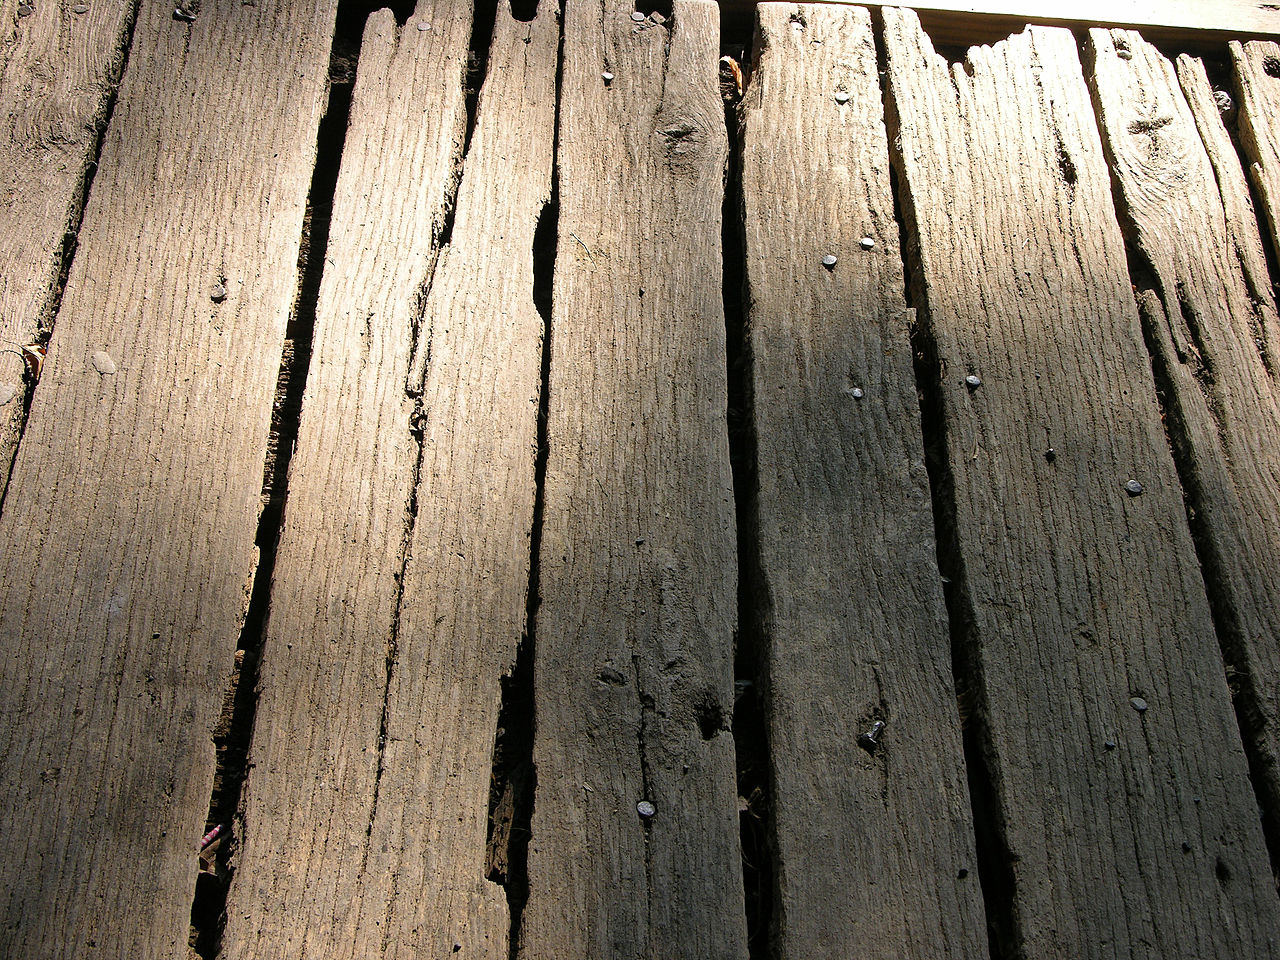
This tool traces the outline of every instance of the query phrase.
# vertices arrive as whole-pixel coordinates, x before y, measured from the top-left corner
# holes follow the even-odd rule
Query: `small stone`
[[[864,391],[860,388],[854,388],[851,392],[853,398],[858,399],[862,399],[864,396]]]
[[[636,806],[637,812],[643,819],[650,819],[656,815],[656,808],[654,804],[646,799],[638,802]]]
[[[99,350],[94,352],[91,357],[91,361],[93,366],[100,375],[107,376],[114,375],[117,371],[116,365],[112,358],[104,351]]]
[[[1137,497],[1143,493],[1143,487],[1141,483],[1135,479],[1131,479],[1123,486],[1130,497]]]
[[[965,378],[965,385],[971,390],[976,390],[981,384],[981,380],[977,375],[971,374]]]
[[[217,282],[211,287],[210,294],[210,299],[215,303],[221,303],[227,298],[227,292],[225,287],[221,282]]]
[[[606,71],[601,74],[602,78],[606,84],[610,83],[614,78],[614,73]]]
[[[870,250],[874,248],[875,244],[875,240],[868,236],[864,236],[860,241],[860,246],[865,250]]]
[[[72,9],[74,14],[83,15],[89,11],[88,5],[81,3],[83,4],[76,4]]]
[[[635,11],[631,14],[631,18],[633,21],[638,23],[643,22],[647,19],[645,14],[639,11]]]
[[[1133,697],[1130,701],[1131,707],[1141,714],[1146,712],[1148,708],[1147,702],[1141,697]]]
[[[850,98],[849,92],[842,90],[837,90],[834,95],[836,102],[842,104],[847,103]]]
[[[8,404],[18,393],[18,389],[17,385],[7,382],[0,382],[0,406]]]
[[[837,257],[832,254],[828,254],[822,257],[822,265],[831,270],[837,263]]]

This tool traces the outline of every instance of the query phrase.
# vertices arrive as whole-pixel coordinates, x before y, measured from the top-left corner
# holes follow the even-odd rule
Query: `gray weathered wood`
[[[987,949],[945,609],[938,567],[913,365],[881,100],[870,15],[862,8],[829,5],[760,4],[752,76],[744,106],[743,183],[749,342],[757,455],[755,510],[763,628],[768,644],[768,707],[776,848],[775,941],[779,957],[981,957]],[[856,744],[876,719],[888,724],[874,755]],[[826,253],[838,258],[833,270],[821,265]]]
[[[980,723],[1013,884],[996,907],[1017,922],[1015,950],[1028,957],[1271,957],[1280,941],[1280,916],[1240,740],[1173,462],[1165,440],[1097,129],[1073,38],[1065,31],[1035,28],[988,48],[975,49],[950,72],[908,12],[885,10],[886,41],[905,213],[920,245],[915,303],[937,347],[961,589],[971,651],[986,693]],[[1125,493],[1129,479],[1143,484],[1140,496]]]
[[[1151,269],[1151,279],[1139,278],[1139,302],[1160,381],[1164,382],[1170,427],[1201,536],[1200,546],[1230,664],[1244,686],[1238,698],[1255,748],[1255,784],[1268,799],[1266,814],[1274,827],[1280,824],[1277,752],[1280,748],[1280,501],[1280,409],[1275,384],[1277,317],[1256,223],[1239,162],[1220,118],[1201,62],[1183,57],[1178,69],[1134,31],[1090,31],[1091,82],[1110,163],[1119,186],[1120,207],[1131,228],[1133,247]],[[1199,108],[1195,115],[1182,88],[1184,82]]]
[[[558,164],[561,207],[551,335],[547,472],[536,629],[536,794],[528,865],[530,897],[524,916],[522,957],[535,958],[633,957],[742,958],[746,953],[731,722],[736,579],[734,516],[726,424],[725,332],[721,296],[720,228],[726,139],[717,78],[718,10],[706,0],[676,0],[672,21],[633,20],[630,0],[569,0],[566,11]],[[657,813],[647,821],[636,811],[639,801],[651,801]]]
[[[46,364],[0,518],[0,817],[0,954],[11,957],[173,958],[186,950],[198,844],[208,807],[215,760],[211,735],[240,631],[252,569],[264,450],[285,325],[295,292],[299,240],[324,92],[336,4],[206,0],[194,24],[174,21],[172,3],[144,3]],[[211,302],[211,287],[222,279],[228,292],[223,303]]]
[[[227,958],[296,956],[305,951],[333,957],[376,956],[384,945],[381,926],[362,927],[362,899],[381,758],[380,736],[418,456],[410,425],[416,405],[404,389],[421,301],[437,260],[439,235],[454,194],[465,134],[464,79],[471,6],[423,0],[403,30],[388,9],[373,14],[366,23],[317,306],[313,347],[276,566],[242,812],[242,844],[230,893],[224,947]]]
[[[1244,44],[1232,41],[1230,48],[1238,105],[1238,130],[1243,151],[1250,165],[1249,173],[1258,191],[1274,249],[1280,249],[1280,44],[1270,41],[1255,41]]]
[[[24,421],[24,363],[19,348],[43,339],[51,327],[66,233],[76,227],[83,202],[83,181],[95,149],[114,83],[118,79],[135,5],[127,0],[99,0],[78,14],[57,3],[40,3],[29,16],[18,16],[15,3],[3,4],[3,22],[10,24],[3,38],[4,61],[0,68],[0,412],[0,492],[2,496]]]

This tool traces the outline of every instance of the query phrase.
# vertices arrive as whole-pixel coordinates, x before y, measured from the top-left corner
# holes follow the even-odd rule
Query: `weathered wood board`
[[[22,347],[43,341],[52,323],[66,235],[77,227],[83,201],[83,184],[121,67],[135,4],[126,0],[103,0],[69,10],[56,3],[42,3],[19,17],[16,3],[3,3],[3,61],[0,65],[0,318],[0,498],[4,490],[23,426],[26,385]]]
[[[1229,46],[1238,101],[1238,130],[1243,151],[1250,164],[1249,173],[1258,191],[1274,249],[1280,249],[1280,44],[1269,41],[1256,41],[1245,44],[1234,42]]]
[[[547,461],[535,649],[537,789],[528,862],[530,898],[523,917],[522,957],[743,958],[746,952],[731,720],[736,587],[736,546],[726,418],[725,332],[721,291],[721,213],[727,142],[717,83],[717,7],[706,0],[676,0],[671,21],[652,15],[634,20],[630,0],[569,0],[566,8],[558,156],[560,211],[551,336]]]
[[[959,721],[951,673],[950,639],[938,567],[902,272],[871,20],[865,9],[835,5],[760,4],[751,81],[744,104],[742,168],[749,340],[757,461],[753,537],[762,582],[755,588],[768,649],[768,704],[775,856],[774,940],[778,957],[981,957],[988,953]],[[887,724],[873,753],[857,745],[876,720]]]
[[[885,10],[885,39],[904,212],[919,245],[916,303],[940,360],[943,429],[954,500],[953,532],[969,650],[986,697],[977,716],[1011,876],[996,908],[1012,916],[1014,954],[1029,957],[1183,957],[1271,955],[1280,936],[1280,916],[1236,723],[1170,451],[1165,440],[1098,133],[1073,38],[1067,31],[1035,28],[990,48],[972,49],[965,64],[948,69],[908,11]]]
[[[1139,277],[1139,305],[1166,400],[1169,424],[1200,537],[1201,555],[1216,604],[1215,613],[1230,664],[1242,687],[1236,699],[1245,713],[1245,730],[1255,748],[1253,780],[1266,799],[1264,810],[1275,830],[1280,811],[1280,578],[1280,404],[1276,393],[1277,317],[1261,243],[1240,164],[1217,111],[1201,62],[1183,58],[1177,68],[1136,32],[1092,30],[1086,51],[1091,83],[1122,214],[1131,227],[1132,246],[1151,269],[1150,287]],[[1199,108],[1194,114],[1183,83]]]
[[[252,572],[264,453],[282,340],[296,285],[296,263],[335,14],[335,3],[207,0],[193,23],[174,19],[172,3],[144,3],[45,367],[0,516],[0,811],[0,954],[10,957],[173,958],[186,950],[199,840],[209,805],[214,760],[211,732],[232,665]]]
[[[532,239],[539,211],[550,193],[558,32],[554,7],[527,25],[499,12],[479,114],[458,195],[451,247],[435,256],[461,163],[466,120],[463,86],[471,26],[468,8],[439,0],[421,3],[402,29],[387,10],[370,17],[362,49],[317,315],[317,331],[276,575],[245,805],[245,847],[231,893],[226,953],[234,957],[295,956],[302,950],[330,957],[448,956],[457,942],[472,956],[506,957],[509,922],[502,890],[484,878],[485,822],[500,676],[521,639],[528,577],[542,322],[532,304]],[[406,390],[415,336],[426,368]]]

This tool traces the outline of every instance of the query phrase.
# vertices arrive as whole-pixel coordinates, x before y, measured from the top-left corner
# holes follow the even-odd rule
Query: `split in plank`
[[[655,15],[634,20],[631,0],[567,0],[558,156],[560,213],[551,338],[547,469],[539,572],[535,662],[537,791],[528,863],[530,898],[523,917],[522,957],[561,960],[568,957],[745,958],[746,944],[732,737],[733,643],[737,583],[733,496],[726,423],[725,333],[721,289],[721,219],[727,143],[717,78],[718,18],[714,2],[676,0],[670,21]]]
[[[780,957],[885,956],[927,958],[986,956],[987,944],[951,664],[950,642],[936,550],[906,307],[875,49],[868,11],[841,5],[762,3],[757,9],[756,56],[744,106],[743,184],[749,345],[757,466],[752,515],[760,582],[753,587],[765,642],[776,882],[774,945]],[[876,720],[886,723],[879,746],[869,753],[857,743]],[[837,256],[833,268],[823,267],[824,254]]]
[[[1280,251],[1280,42],[1256,41],[1245,44],[1235,43],[1230,44],[1234,80],[1238,99],[1238,129],[1243,152],[1249,163],[1249,173],[1258,191],[1274,251]]]
[[[550,195],[559,32],[556,7],[545,0],[532,22],[516,22],[505,2],[499,8],[474,132],[458,194],[451,244],[436,257],[438,235],[451,199],[465,131],[463,83],[471,25],[455,3],[421,3],[407,28],[398,28],[389,10],[371,16],[362,48],[317,317],[318,324],[273,595],[245,808],[245,840],[228,907],[227,954],[235,957],[294,956],[303,948],[329,957],[450,956],[456,945],[468,956],[507,957],[510,920],[502,888],[485,879],[486,824],[500,677],[510,667],[523,630],[528,585],[543,322],[533,304],[533,243],[538,217]],[[415,331],[423,365],[410,374]]]
[[[1280,836],[1280,584],[1280,408],[1275,381],[1277,317],[1256,222],[1238,157],[1222,124],[1202,63],[1183,56],[1175,66],[1135,32],[1092,30],[1086,50],[1091,83],[1107,151],[1136,252],[1151,271],[1149,279],[1138,275],[1138,303],[1168,410],[1170,431],[1195,517],[1201,553],[1228,662],[1237,677],[1242,726],[1252,742],[1255,778],[1272,834]]]
[[[173,958],[187,947],[198,844],[207,814],[214,769],[213,731],[244,617],[269,420],[285,328],[296,287],[296,265],[335,16],[335,3],[213,1],[190,23],[174,20],[172,3],[144,3],[50,348],[0,519],[0,713],[0,811],[0,954],[15,957]],[[215,284],[226,289],[220,303],[210,296]]]
[[[125,45],[135,9],[130,0],[101,0],[70,16],[61,4],[43,2],[21,17],[11,1],[0,5],[0,23],[8,24],[0,75],[0,295],[0,500],[23,427],[27,386],[37,377],[24,375],[23,347],[44,343],[52,325],[66,244],[78,225],[83,202],[83,186],[125,55]]]
[[[911,13],[886,9],[883,17],[905,214],[919,245],[916,303],[937,353],[948,480],[953,484],[954,516],[944,517],[956,552],[950,559],[960,590],[969,664],[983,697],[974,706],[1010,874],[1011,951],[1029,958],[1267,956],[1280,934],[1280,916],[1236,723],[1173,460],[1165,439],[1093,110],[1070,32],[1038,28],[970,53],[966,64],[948,70]]]

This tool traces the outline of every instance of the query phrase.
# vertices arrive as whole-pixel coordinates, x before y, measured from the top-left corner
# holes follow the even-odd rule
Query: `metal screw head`
[[[981,384],[981,380],[977,375],[971,374],[965,377],[965,385],[971,390],[976,390]]]
[[[837,257],[832,254],[828,254],[822,257],[822,265],[829,269],[833,268],[837,262]]]
[[[645,800],[640,800],[636,806],[637,812],[641,818],[648,820],[654,817],[656,813],[656,807],[651,801]]]
[[[635,22],[639,23],[646,20],[646,15],[639,11],[634,11],[631,15],[631,19]]]
[[[842,90],[837,90],[834,95],[836,102],[842,104],[846,103],[850,98],[849,92]]]
[[[1139,713],[1145,713],[1148,708],[1147,702],[1141,697],[1134,696],[1130,700],[1131,706]]]
[[[865,250],[870,250],[874,248],[875,244],[875,240],[868,236],[864,236],[860,241],[860,246]]]
[[[1137,497],[1143,493],[1143,487],[1141,483],[1135,479],[1130,479],[1125,483],[1124,488],[1130,497]]]

